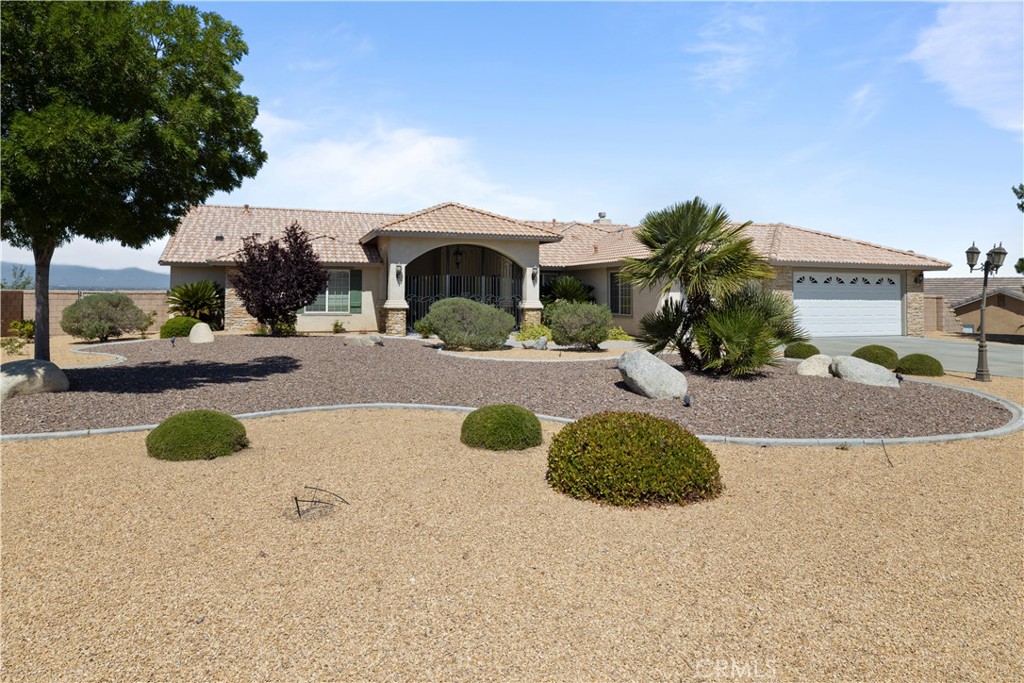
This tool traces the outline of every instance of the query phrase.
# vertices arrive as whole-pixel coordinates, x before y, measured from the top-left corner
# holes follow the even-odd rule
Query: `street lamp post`
[[[985,310],[987,294],[987,285],[989,274],[995,274],[1003,264],[1007,253],[1000,242],[999,247],[993,246],[986,255],[986,259],[980,267],[983,271],[983,285],[979,318],[979,326],[980,334],[978,354],[978,362],[975,377],[975,381],[991,382],[991,377],[988,366],[987,346],[985,324]],[[973,242],[972,247],[966,250],[967,262],[971,272],[976,268],[980,251]]]

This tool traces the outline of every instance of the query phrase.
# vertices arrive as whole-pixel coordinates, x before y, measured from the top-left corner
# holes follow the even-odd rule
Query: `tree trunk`
[[[49,277],[50,263],[56,246],[52,240],[48,240],[43,244],[33,244],[33,250],[35,265],[35,327],[34,358],[40,360],[50,361],[49,324]]]

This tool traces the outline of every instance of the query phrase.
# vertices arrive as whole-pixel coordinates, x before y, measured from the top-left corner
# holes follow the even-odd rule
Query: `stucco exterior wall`
[[[1024,334],[1024,301],[1002,294],[994,293],[987,296],[985,315],[986,334],[997,334],[1020,335]],[[975,332],[980,332],[980,300],[958,307],[955,311],[962,324],[973,326]]]
[[[661,306],[662,296],[659,288],[651,289],[645,289],[634,285],[632,291],[632,313],[628,315],[619,315],[613,314],[613,324],[622,327],[627,333],[635,336],[640,334],[640,321],[643,316],[656,310]],[[619,271],[620,267],[597,267],[593,268],[570,269],[565,274],[579,279],[585,283],[594,287],[594,293],[597,303],[610,307],[609,289],[611,273]]]
[[[170,287],[173,288],[181,284],[205,280],[212,281],[222,287],[226,286],[225,266],[172,266],[170,274]]]

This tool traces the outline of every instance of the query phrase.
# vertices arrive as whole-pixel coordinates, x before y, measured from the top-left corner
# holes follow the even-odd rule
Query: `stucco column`
[[[385,331],[387,335],[405,336],[407,328],[407,311],[409,307],[405,297],[405,269],[407,264],[399,263],[389,263],[388,270],[387,298],[384,303],[385,321]]]
[[[529,267],[524,268],[521,309],[523,313],[522,325],[540,325],[543,306],[540,300],[540,270],[539,263]]]

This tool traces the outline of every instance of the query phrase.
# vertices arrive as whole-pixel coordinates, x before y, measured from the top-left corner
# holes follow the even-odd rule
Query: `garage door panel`
[[[874,335],[902,335],[902,291],[899,275],[890,273],[821,272],[796,272],[794,278],[794,299],[798,323],[815,336]]]

